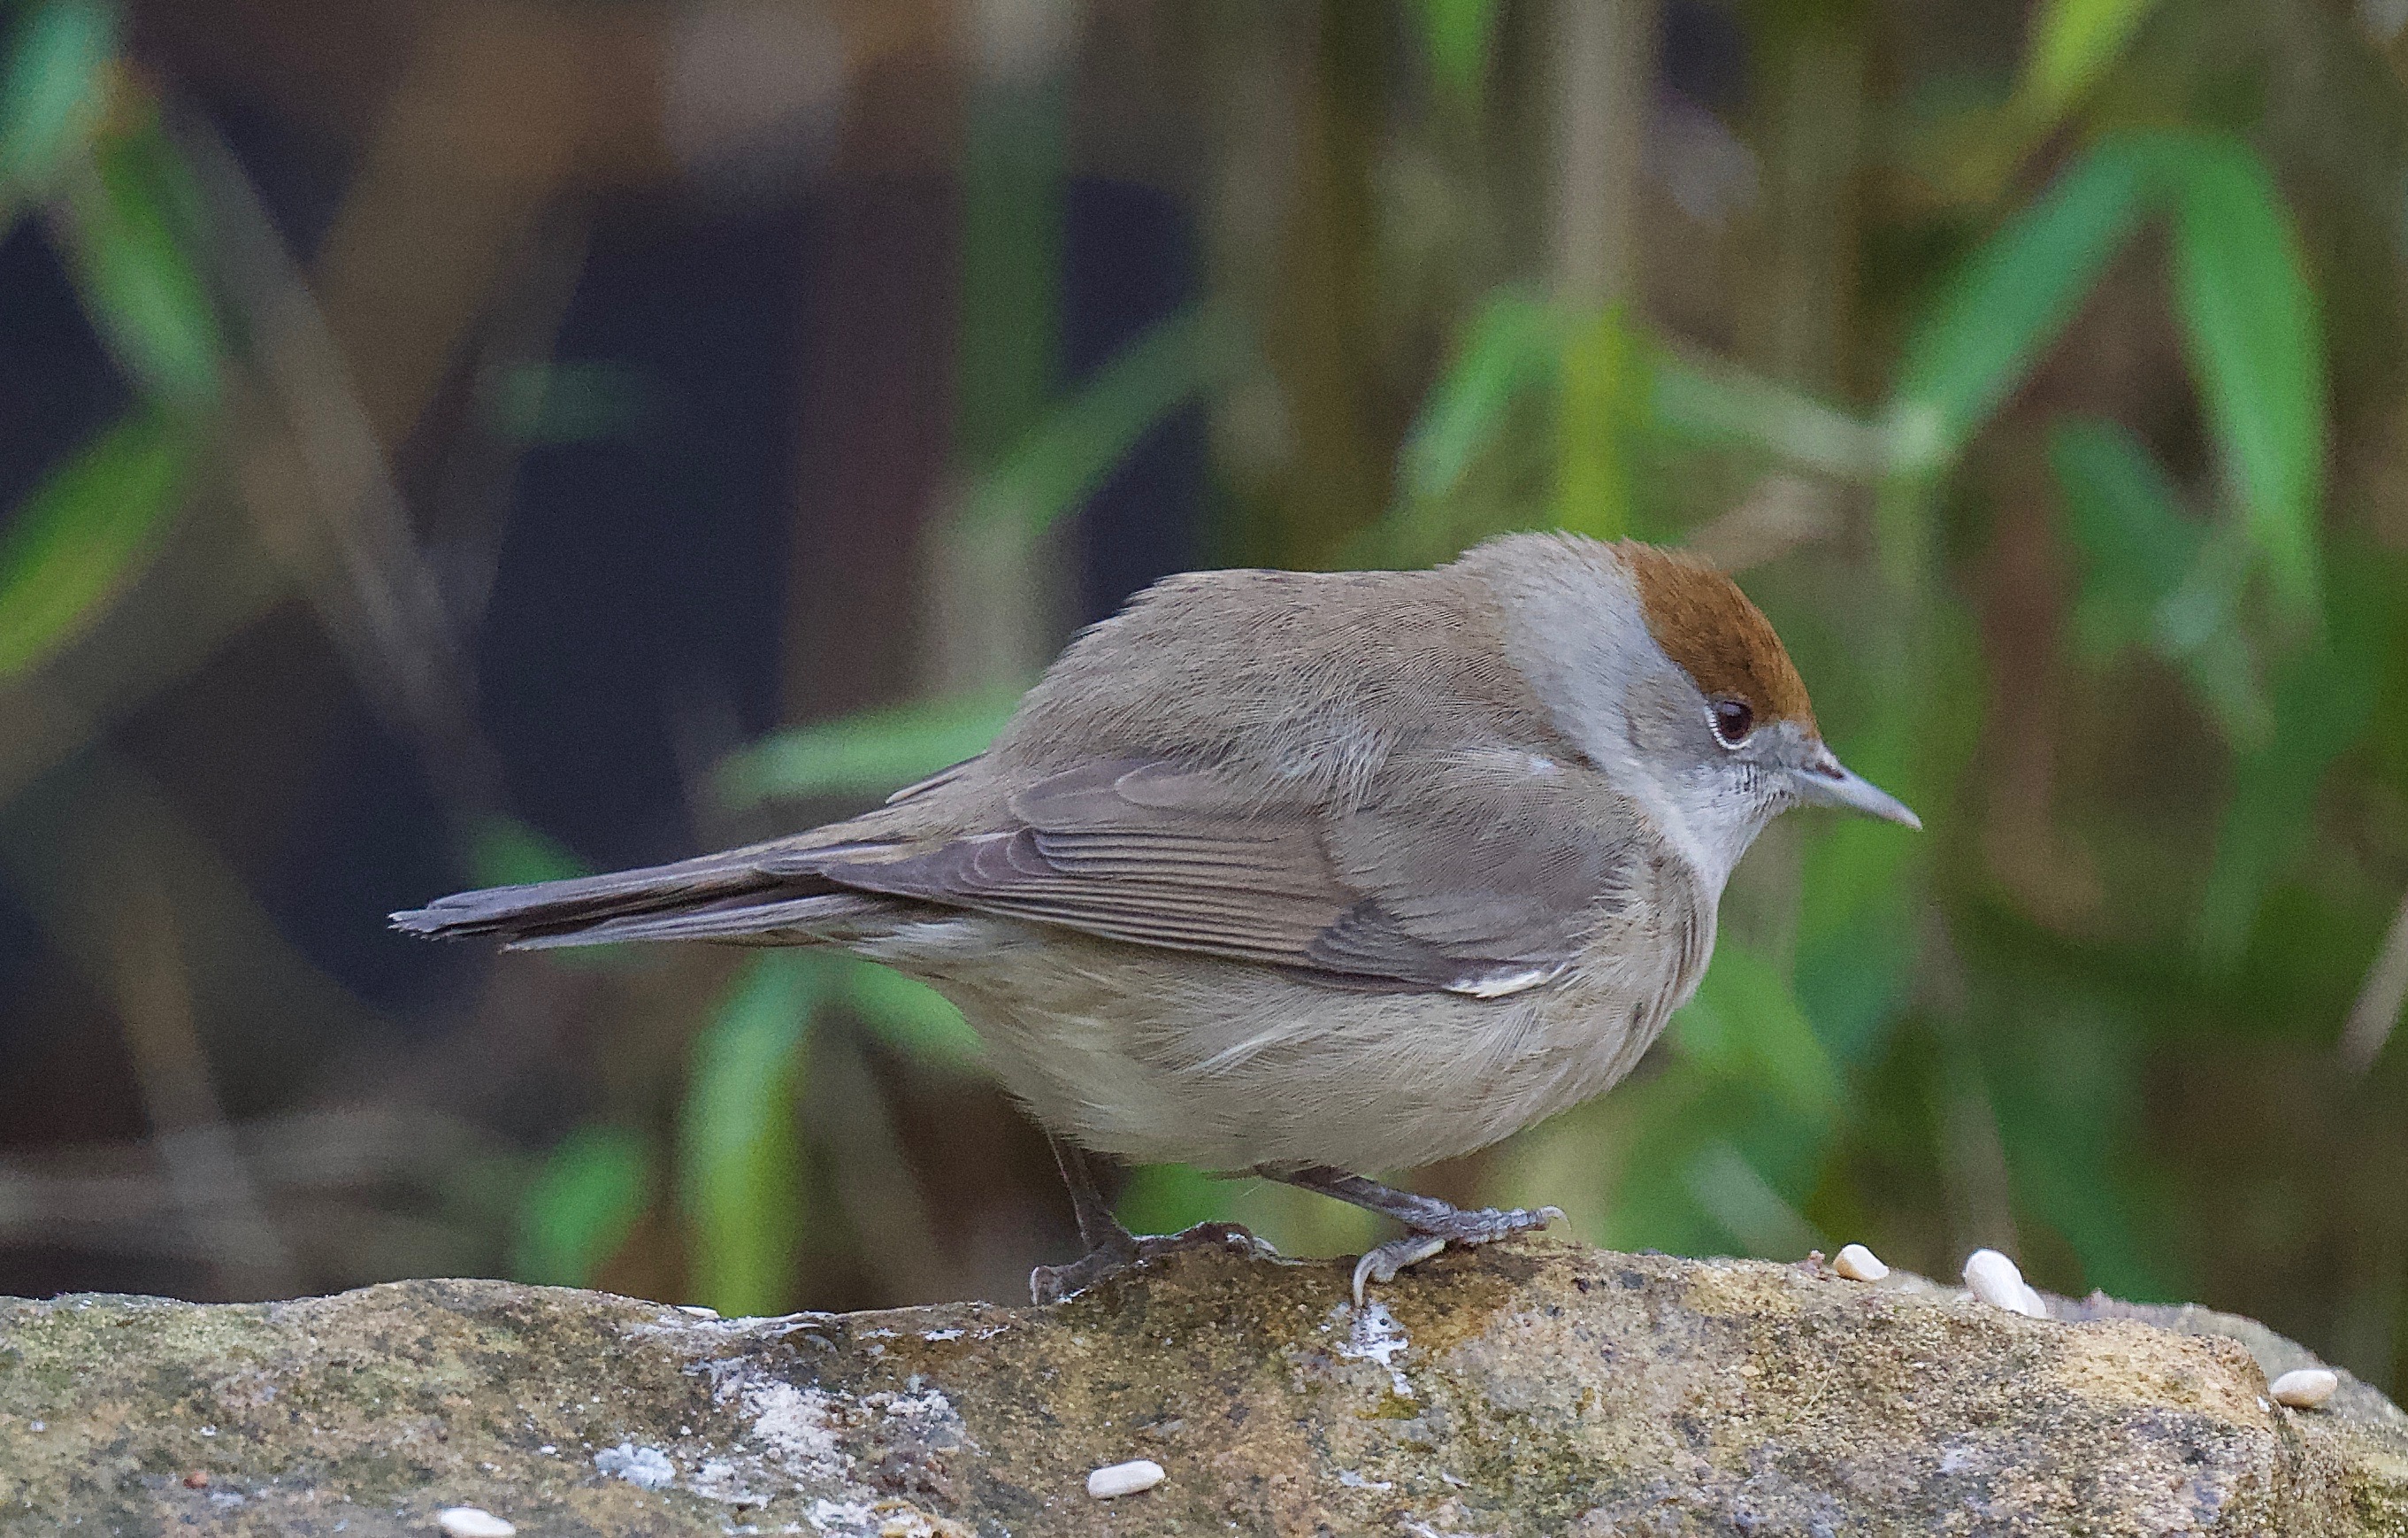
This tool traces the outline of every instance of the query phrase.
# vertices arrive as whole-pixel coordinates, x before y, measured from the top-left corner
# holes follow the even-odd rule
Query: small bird
[[[994,1073],[1051,1137],[1088,1254],[1031,1276],[1037,1301],[1057,1300],[1179,1242],[1252,1243],[1228,1226],[1140,1239],[1117,1223],[1098,1187],[1093,1156],[1267,1176],[1390,1215],[1408,1231],[1361,1257],[1354,1292],[1442,1249],[1544,1227],[1557,1209],[1464,1210],[1361,1175],[1469,1153],[1609,1087],[1630,1071],[1705,971],[1726,878],[1770,819],[1799,803],[1841,807],[1919,828],[1909,808],[1844,768],[1822,740],[1802,683],[1770,625],[1732,581],[1690,554],[1558,533],[1496,538],[1435,570],[1330,573],[1224,569],[1168,577],[1071,642],[984,754],[900,790],[869,813],[767,842],[659,867],[447,897],[392,920],[414,935],[500,937],[512,950],[663,939],[838,947],[924,981],[957,1005],[985,1043]]]

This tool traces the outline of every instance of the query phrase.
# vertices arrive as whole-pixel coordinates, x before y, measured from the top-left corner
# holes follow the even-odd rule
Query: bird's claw
[[[1543,1229],[1565,1218],[1562,1209],[1550,1205],[1535,1209],[1487,1209],[1457,1211],[1421,1226],[1413,1232],[1373,1247],[1360,1258],[1353,1274],[1353,1298],[1358,1310],[1365,1304],[1367,1283],[1388,1284],[1403,1270],[1441,1252],[1450,1243],[1474,1246],[1521,1232]]]
[[[1077,1261],[1062,1266],[1038,1266],[1030,1274],[1031,1301],[1039,1306],[1061,1301],[1096,1284],[1150,1260],[1189,1247],[1224,1247],[1240,1250],[1254,1258],[1278,1258],[1278,1251],[1238,1223],[1205,1222],[1170,1235],[1136,1236],[1124,1233],[1094,1249]]]
[[[1450,1243],[1446,1237],[1436,1235],[1411,1234],[1375,1246],[1362,1255],[1353,1272],[1352,1288],[1354,1304],[1358,1310],[1365,1305],[1367,1282],[1391,1283],[1403,1269],[1440,1253]]]

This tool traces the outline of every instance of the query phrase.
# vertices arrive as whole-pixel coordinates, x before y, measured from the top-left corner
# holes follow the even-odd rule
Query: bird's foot
[[[1442,1252],[1450,1243],[1469,1246],[1502,1239],[1516,1233],[1543,1229],[1564,1217],[1562,1210],[1551,1205],[1536,1209],[1448,1209],[1442,1214],[1415,1215],[1410,1233],[1372,1248],[1360,1258],[1353,1273],[1353,1298],[1358,1310],[1365,1304],[1367,1283],[1388,1284],[1404,1269]]]
[[[1032,1271],[1029,1283],[1033,1303],[1041,1306],[1066,1300],[1086,1288],[1146,1262],[1185,1248],[1224,1247],[1238,1250],[1254,1258],[1276,1258],[1279,1252],[1239,1224],[1207,1221],[1174,1234],[1140,1236],[1123,1231],[1109,1238],[1080,1259],[1063,1266],[1039,1266]]]

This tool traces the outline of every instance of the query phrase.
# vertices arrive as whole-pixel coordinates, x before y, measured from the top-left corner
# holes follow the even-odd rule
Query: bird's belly
[[[964,916],[914,926],[859,949],[925,979],[954,1000],[986,1042],[993,1071],[1043,1125],[1093,1149],[1136,1162],[1181,1162],[1215,1170],[1320,1163],[1360,1171],[1408,1168],[1481,1148],[1608,1086],[1627,1071],[1661,1026],[1666,988],[1650,978],[1551,985],[1489,1000],[1448,993],[1379,993],[1332,987],[1281,970],[1114,943],[993,918]]]

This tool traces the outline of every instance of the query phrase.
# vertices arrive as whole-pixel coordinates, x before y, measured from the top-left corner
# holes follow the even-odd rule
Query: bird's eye
[[[1722,698],[1711,702],[1710,715],[1713,731],[1718,740],[1727,748],[1738,748],[1752,731],[1755,723],[1754,712],[1750,705],[1741,699]]]

